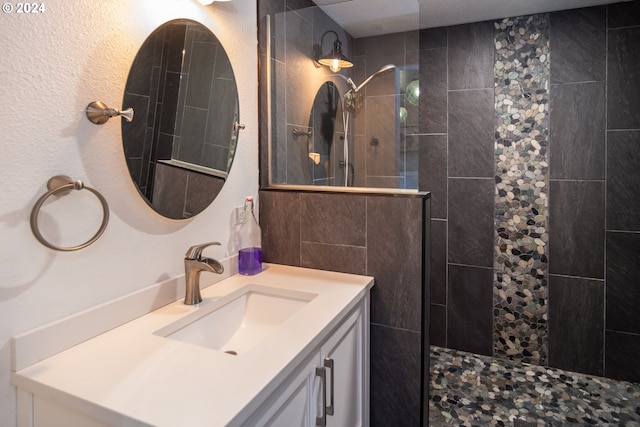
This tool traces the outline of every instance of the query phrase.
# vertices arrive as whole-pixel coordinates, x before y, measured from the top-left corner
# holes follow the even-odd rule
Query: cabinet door
[[[365,403],[367,398],[366,390],[368,386],[368,365],[365,357],[368,346],[366,330],[367,326],[364,321],[364,306],[352,313],[349,317],[325,343],[321,348],[322,363],[326,371],[326,414],[326,426],[339,427],[367,426],[368,412],[368,407]]]
[[[315,426],[315,417],[317,406],[313,404],[318,396],[320,383],[316,381],[316,369],[319,363],[319,353],[316,353],[312,358],[293,374],[262,406],[251,419],[243,425],[248,426],[291,427],[310,427]]]

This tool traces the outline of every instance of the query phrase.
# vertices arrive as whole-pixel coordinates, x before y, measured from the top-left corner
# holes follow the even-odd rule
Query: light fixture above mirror
[[[353,67],[353,63],[342,53],[342,44],[338,35],[334,30],[328,30],[322,35],[319,48],[320,55],[316,56],[315,60],[320,64],[329,67],[333,72],[337,72],[344,68],[348,68]],[[336,39],[335,39],[332,50],[326,56],[323,51],[324,41],[324,37],[330,33],[334,34]]]
[[[215,2],[227,2],[232,0],[195,0],[199,3],[206,6],[206,5],[210,5]]]

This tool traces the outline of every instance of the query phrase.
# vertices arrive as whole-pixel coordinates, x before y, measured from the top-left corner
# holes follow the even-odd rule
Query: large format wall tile
[[[439,27],[437,28],[432,28],[424,29],[420,30],[419,39],[420,45],[420,49],[427,49],[446,48],[448,44],[447,37],[447,27]]]
[[[486,89],[482,90],[454,91],[449,93],[449,150],[448,165],[450,177],[492,177],[494,173],[494,130],[493,121],[494,113],[493,109],[494,101],[493,90]]]
[[[447,343],[450,348],[487,355],[493,355],[493,342],[492,338],[493,322],[493,306],[492,293],[493,273],[491,269],[453,265],[449,265],[448,303],[447,318]]]
[[[301,266],[300,244],[300,200],[301,194],[296,192],[260,191],[259,198],[260,207],[259,212],[262,232],[263,260],[267,262],[296,266]]]
[[[609,30],[609,37],[607,61],[607,107],[608,129],[640,129],[640,98],[638,94],[640,90],[640,42],[640,27]]]
[[[366,247],[337,245],[307,242],[302,241],[301,244],[301,265],[302,267],[356,274],[366,274],[366,265],[367,251]]]
[[[554,274],[593,278],[604,278],[604,182],[592,181],[551,181],[550,186],[549,241],[549,263],[550,273]]]
[[[551,43],[551,83],[557,83],[596,81],[601,81],[605,80],[606,16],[606,7],[594,7],[551,13],[552,38]]]
[[[421,133],[443,133],[447,132],[447,48],[420,50],[420,83],[421,91],[420,96],[420,123],[419,127]]]
[[[420,333],[371,324],[371,426],[420,426],[420,378],[417,374],[420,370],[421,338]]]
[[[607,263],[606,267],[607,279],[606,297],[607,305],[606,329],[640,334],[640,233],[607,232]]]
[[[640,231],[640,221],[637,216],[640,209],[640,160],[638,153],[640,149],[640,130],[633,131],[611,131],[607,133],[607,230]]]
[[[586,83],[556,85],[551,88],[550,137],[550,178],[555,179],[578,179],[587,180],[604,179],[605,161],[605,130],[606,126],[605,117],[605,82],[592,82]]]
[[[431,214],[432,218],[436,218],[447,219],[447,135],[419,135],[419,189],[423,191],[429,191],[431,194]]]
[[[446,315],[447,309],[446,305],[431,304],[430,309],[430,345],[443,347],[447,347],[446,335],[447,333]]]
[[[448,263],[493,267],[493,213],[494,183],[493,179],[449,179],[449,195],[448,246]]]
[[[493,68],[494,60],[493,41],[494,31],[493,22],[488,21],[479,23],[461,25],[448,28],[448,60],[449,90],[491,88],[493,87]]]
[[[604,326],[604,281],[556,276],[551,276],[549,280],[549,364],[554,367],[572,371],[586,373],[600,376],[604,375],[603,358],[604,344],[603,340]]]
[[[422,222],[423,199],[419,197],[411,198],[394,198],[371,196],[367,198],[367,213],[365,221],[367,226],[367,274],[376,277],[376,284],[372,292],[371,322],[416,331],[421,331],[423,220]]]
[[[356,246],[366,246],[366,200],[365,196],[349,194],[302,193],[300,197],[301,203],[300,211],[301,215],[301,241],[310,242],[336,244]]]
[[[614,28],[636,26],[640,25],[640,4],[637,0],[635,1],[623,2],[612,4],[608,6],[608,28]]]
[[[446,304],[446,288],[447,266],[447,222],[439,220],[431,220],[431,229],[430,240],[431,244],[430,259],[430,302],[433,304]]]
[[[606,377],[614,378],[634,382],[640,382],[640,357],[637,356],[640,354],[640,335],[621,333],[607,330],[605,340],[606,345],[605,352],[605,369]]]

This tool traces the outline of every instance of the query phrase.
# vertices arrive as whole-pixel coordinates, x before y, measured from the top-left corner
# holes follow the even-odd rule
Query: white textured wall
[[[211,240],[223,241],[222,248],[210,250],[207,255],[224,257],[234,250],[230,242],[232,208],[242,204],[245,195],[258,193],[256,0],[240,0],[203,7],[193,0],[44,0],[46,10],[43,14],[25,15],[0,13],[0,264],[0,426],[16,426],[15,391],[10,383],[10,337],[35,327],[123,295],[166,278],[182,274],[184,253],[189,245]],[[231,60],[238,84],[240,100],[240,118],[247,128],[240,135],[238,151],[226,185],[212,205],[193,220],[177,221],[161,218],[146,206],[130,181],[121,148],[120,118],[101,126],[93,125],[84,116],[84,108],[90,101],[99,100],[119,109],[129,67],[139,47],[147,36],[162,23],[175,18],[192,18],[209,27],[223,43]],[[105,233],[97,242],[85,249],[70,253],[52,251],[39,244],[30,232],[29,215],[33,204],[46,190],[46,181],[55,174],[65,174],[84,181],[102,192],[111,206],[111,220]],[[52,214],[42,218],[62,231],[90,237],[96,224],[75,215],[78,231],[63,217]],[[70,206],[79,202],[77,196],[68,200]],[[94,221],[99,212],[87,209]]]

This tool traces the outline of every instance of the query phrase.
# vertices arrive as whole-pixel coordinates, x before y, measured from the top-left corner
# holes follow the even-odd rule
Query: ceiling
[[[421,28],[430,28],[540,13],[599,5],[618,2],[622,0],[315,0],[316,4],[322,8],[327,14],[356,38],[399,32]]]

